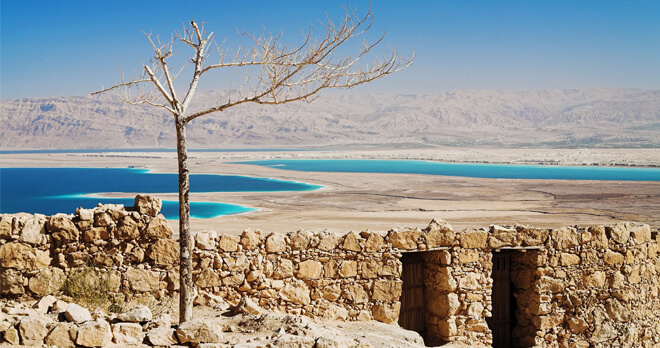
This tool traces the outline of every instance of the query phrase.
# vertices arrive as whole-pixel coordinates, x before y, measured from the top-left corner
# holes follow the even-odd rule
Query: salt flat
[[[484,179],[427,175],[395,174],[299,172],[228,162],[278,158],[358,158],[438,160],[448,162],[581,165],[586,164],[608,165],[613,164],[660,166],[660,157],[654,149],[509,149],[481,148],[437,148],[433,149],[367,149],[347,151],[249,152],[194,152],[189,157],[191,173],[227,174],[265,177],[303,182],[326,186],[318,191],[291,192],[191,193],[191,199],[197,201],[218,201],[258,208],[259,211],[210,219],[193,219],[191,225],[193,231],[213,229],[223,233],[238,234],[247,228],[256,228],[266,232],[285,232],[302,229],[340,232],[370,230],[383,232],[396,227],[424,227],[433,219],[445,219],[457,229],[485,227],[491,224],[507,224],[524,223],[544,227],[580,224],[603,224],[626,220],[648,223],[655,228],[660,227],[660,183],[654,182]],[[122,153],[66,154],[0,154],[0,165],[4,167],[125,167],[132,166],[162,172],[177,172],[176,153]],[[176,194],[158,194],[158,198],[176,200]],[[107,196],[129,196],[133,194],[111,193]],[[172,224],[176,230],[176,220]]]

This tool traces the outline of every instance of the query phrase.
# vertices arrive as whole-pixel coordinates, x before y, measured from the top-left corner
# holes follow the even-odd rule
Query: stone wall
[[[194,280],[199,292],[196,304],[212,304],[221,299],[234,304],[246,296],[266,309],[341,320],[377,320],[389,323],[397,323],[401,304],[399,300],[403,290],[401,254],[407,252],[422,252],[426,310],[426,340],[433,343],[454,342],[490,345],[494,336],[486,321],[493,313],[492,293],[493,289],[492,267],[493,251],[511,249],[512,280],[517,307],[513,332],[516,342],[522,346],[563,347],[633,346],[660,347],[659,251],[658,234],[646,225],[630,223],[602,226],[541,229],[528,226],[493,226],[456,232],[446,222],[439,220],[422,229],[390,230],[386,236],[369,232],[337,234],[302,231],[280,234],[268,234],[248,229],[240,235],[220,235],[213,231],[204,231],[195,235]],[[58,292],[67,276],[83,267],[96,267],[110,279],[111,287],[120,297],[142,292],[158,298],[175,295],[178,288],[178,244],[167,221],[159,213],[160,201],[138,195],[134,208],[106,205],[91,209],[79,209],[75,214],[50,216],[21,214],[3,215],[0,220],[0,297],[28,296],[37,298]]]

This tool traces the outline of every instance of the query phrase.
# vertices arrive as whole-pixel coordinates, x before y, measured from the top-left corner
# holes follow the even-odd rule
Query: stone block
[[[400,302],[395,302],[391,303],[383,303],[375,304],[372,308],[372,314],[374,319],[381,322],[389,324],[397,322],[399,317],[400,309]]]
[[[600,271],[596,271],[594,272],[589,274],[585,276],[582,280],[582,284],[583,284],[585,288],[589,289],[590,288],[604,288],[606,283],[606,276],[604,272]]]
[[[368,259],[359,263],[360,273],[361,277],[366,279],[370,279],[377,278],[380,270],[380,264],[377,260]]]
[[[468,263],[475,262],[479,261],[479,251],[475,249],[465,249],[459,251],[459,262],[464,263]]]
[[[117,229],[115,231],[115,237],[118,239],[137,239],[140,235],[140,227],[138,223],[130,216],[126,216],[121,219],[117,225]]]
[[[178,264],[180,256],[180,249],[179,242],[175,240],[169,239],[159,239],[151,245],[147,251],[147,257],[153,261],[155,265],[170,267]]]
[[[369,296],[362,285],[357,283],[353,283],[344,287],[343,295],[346,299],[355,304],[360,304],[369,302]]]
[[[604,226],[609,239],[610,239],[619,244],[627,244],[630,237],[630,222],[621,222],[611,225]]]
[[[265,246],[268,253],[275,253],[282,252],[286,251],[287,244],[284,236],[276,233],[272,233],[266,238],[266,242]]]
[[[134,207],[133,205],[134,210],[142,214],[148,215],[154,217],[156,217],[160,211],[162,207],[162,200],[150,196],[136,195],[134,202]]]
[[[310,291],[306,284],[302,281],[298,280],[294,280],[287,283],[280,291],[280,296],[282,300],[290,302],[294,304],[298,304],[307,305],[311,302],[310,295]]]
[[[125,273],[125,277],[128,282],[130,287],[132,291],[149,292],[154,292],[160,290],[159,273],[152,271],[135,268],[131,268],[133,267],[127,269]]]
[[[82,233],[83,237],[83,240],[88,243],[92,243],[98,240],[106,240],[110,238],[110,232],[109,232],[107,227],[93,227],[93,228],[86,230]]]
[[[632,224],[630,227],[630,233],[633,240],[636,244],[643,244],[651,241],[651,230],[649,225],[645,224]]]
[[[219,343],[223,341],[222,327],[211,321],[199,319],[195,319],[182,323],[176,330],[176,335],[180,343]]]
[[[12,219],[9,217],[1,217],[0,220],[0,239],[10,239],[13,233]]]
[[[5,269],[0,268],[0,294],[5,295],[21,295],[25,293],[24,278],[19,270],[4,268]]]
[[[125,312],[120,313],[117,317],[120,321],[134,323],[147,322],[152,320],[152,314],[150,309],[146,306],[142,305],[138,305]]]
[[[351,231],[344,236],[342,247],[344,250],[358,252],[362,251],[362,247],[360,245],[358,237],[355,233]]]
[[[355,261],[351,261],[347,260],[342,262],[339,268],[339,275],[344,278],[355,277],[357,274],[357,262]]]
[[[418,246],[417,245],[423,233],[419,230],[406,229],[408,230],[401,231],[391,230],[386,237],[388,242],[395,248],[403,250],[416,250]]]
[[[226,252],[233,252],[238,251],[238,246],[240,242],[240,236],[228,235],[225,234],[220,237],[220,240],[218,246],[220,249]]]
[[[292,250],[305,250],[309,247],[312,237],[312,233],[308,231],[304,230],[299,230],[288,235],[289,239],[288,245],[290,246]]]
[[[53,239],[56,245],[60,246],[69,243],[78,241],[80,233],[75,225],[68,217],[64,216],[60,216],[56,215],[51,217],[46,225],[47,230],[50,232]]]
[[[299,263],[299,268],[297,273],[297,277],[300,278],[316,279],[320,278],[323,269],[321,263],[317,261],[313,260],[307,260]]]
[[[158,214],[155,218],[151,219],[148,224],[146,229],[144,230],[143,234],[146,238],[153,239],[169,238],[173,235],[173,231],[169,223],[162,214]]]
[[[603,261],[608,265],[619,265],[623,264],[625,259],[623,254],[609,250],[608,250],[604,253],[603,257]]]
[[[577,317],[571,317],[567,319],[567,322],[571,333],[575,334],[579,334],[585,332],[589,327],[589,326],[585,320],[581,318]]]
[[[578,232],[574,227],[565,226],[558,229],[552,229],[550,234],[553,241],[553,245],[555,249],[560,250],[564,250],[575,247],[580,245]]]
[[[29,279],[29,284],[28,286],[31,292],[39,296],[43,296],[55,293],[61,289],[66,279],[64,272],[60,268],[50,267],[41,270],[34,276]]]
[[[89,310],[74,303],[70,303],[67,307],[65,314],[66,319],[70,322],[75,323],[82,323],[87,321],[92,320],[91,314],[90,314]]]
[[[242,232],[240,242],[244,250],[253,250],[260,246],[263,242],[263,237],[260,230],[251,229],[247,229]]]
[[[39,245],[44,244],[45,240],[44,236],[46,231],[45,227],[46,221],[37,217],[33,217],[26,220],[24,225],[20,232],[18,241],[22,242],[27,243],[34,245]],[[73,229],[72,233],[74,233],[77,237],[77,228],[71,223]],[[52,236],[55,241],[59,241],[57,233],[52,235]],[[67,217],[54,217],[50,219],[65,219],[69,221]],[[60,231],[56,231],[56,233]],[[62,232],[64,233],[68,231]]]
[[[464,290],[475,290],[481,288],[480,280],[481,280],[482,275],[477,273],[471,272],[467,272],[464,276],[459,279],[458,284],[459,287]]]
[[[162,346],[169,347],[178,343],[178,341],[175,334],[175,330],[171,328],[167,327],[159,327],[152,330],[148,331],[146,335],[149,342],[154,346]]]
[[[427,296],[428,301],[427,308],[429,312],[439,317],[444,318],[455,315],[461,307],[461,302],[460,302],[457,294],[453,292],[447,293],[434,294],[434,296]]]
[[[580,263],[580,256],[574,254],[568,253],[561,253],[560,258],[560,264],[563,266],[571,266],[576,265]]]
[[[66,347],[75,347],[75,339],[77,335],[77,328],[74,324],[65,322],[61,322],[56,324],[50,331],[45,338],[45,343],[47,346]]]
[[[219,275],[215,273],[211,268],[205,268],[199,273],[195,282],[196,286],[203,288],[218,286],[222,284],[222,280]]]
[[[194,237],[195,241],[195,246],[202,250],[214,250],[216,247],[216,242],[215,240],[217,236],[217,232],[214,230],[207,230],[196,233]]]
[[[456,235],[451,225],[445,221],[440,219],[434,219],[423,231],[424,233],[423,238],[424,238],[428,248],[443,247],[452,245],[455,239]]]
[[[10,242],[0,246],[0,266],[4,268],[11,268],[20,269],[25,271],[30,270],[36,270],[48,267],[51,263],[51,259],[48,251],[37,249],[20,242]]]
[[[459,238],[461,247],[470,249],[477,248],[485,248],[487,244],[488,236],[488,232],[480,230],[468,230],[459,234]]]
[[[402,291],[402,282],[400,281],[378,280],[374,282],[372,299],[376,301],[384,301],[388,302],[393,301],[399,301]]]
[[[78,332],[76,340],[76,344],[86,347],[105,347],[111,343],[113,336],[109,323],[103,319],[97,319],[84,322],[83,324],[78,327]]]
[[[32,346],[36,345],[41,346],[48,332],[47,325],[50,322],[44,318],[30,317],[26,317],[21,319],[18,325],[18,329],[23,345]]]
[[[364,244],[364,251],[367,252],[377,252],[385,245],[385,241],[384,239],[380,234],[376,233],[368,233],[370,232],[366,233],[366,240]]]
[[[145,335],[143,331],[142,327],[139,323],[131,322],[122,322],[120,323],[116,323],[111,325],[114,343],[119,344],[136,345],[141,344],[144,339]]]
[[[292,277],[294,274],[294,268],[293,263],[291,260],[287,259],[281,259],[277,265],[273,273],[273,279],[282,279]]]
[[[317,244],[317,248],[323,251],[331,251],[336,249],[338,245],[340,240],[340,236],[336,234],[332,233],[328,233],[323,235],[318,245]]]

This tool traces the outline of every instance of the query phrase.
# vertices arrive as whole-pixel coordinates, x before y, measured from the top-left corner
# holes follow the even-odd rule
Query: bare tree
[[[150,64],[143,64],[143,73],[128,80],[122,75],[121,82],[93,94],[115,90],[123,101],[132,104],[146,104],[166,109],[174,116],[177,139],[179,198],[180,268],[180,310],[179,319],[181,323],[191,319],[194,295],[194,287],[192,277],[192,236],[190,232],[189,171],[187,158],[186,125],[198,117],[223,110],[240,104],[251,103],[277,105],[301,100],[310,102],[317,98],[320,91],[327,88],[349,88],[372,81],[408,67],[415,57],[401,59],[394,48],[390,54],[377,58],[369,64],[361,64],[363,59],[383,40],[383,36],[372,42],[364,40],[353,55],[336,56],[338,49],[370,29],[373,22],[371,8],[365,16],[359,16],[353,8],[345,8],[346,14],[342,21],[338,24],[329,19],[321,23],[325,34],[321,37],[314,37],[310,29],[300,45],[290,46],[282,43],[282,33],[275,35],[254,35],[244,31],[239,33],[247,38],[251,44],[231,52],[215,42],[213,32],[206,32],[203,23],[192,22],[166,42],[145,33],[154,51]],[[190,109],[200,78],[207,73],[218,68],[239,68],[243,85],[235,92],[230,91],[215,107],[194,111]],[[172,70],[167,61],[175,55],[174,44],[185,44],[192,49],[190,58],[178,71]],[[192,76],[185,94],[176,94],[175,80],[189,63],[192,68]],[[214,51],[216,56],[213,63],[207,62]]]

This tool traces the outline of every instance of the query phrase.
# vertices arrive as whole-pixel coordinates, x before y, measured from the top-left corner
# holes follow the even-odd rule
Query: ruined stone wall
[[[512,277],[517,303],[517,319],[513,333],[520,346],[564,347],[615,346],[660,346],[659,250],[657,234],[646,225],[627,223],[605,226],[541,229],[528,226],[493,226],[456,232],[445,221],[433,221],[424,229],[391,230],[386,236],[368,232],[339,235],[322,232],[297,231],[284,235],[247,230],[240,235],[220,235],[213,231],[204,231],[195,236],[193,279],[199,291],[196,303],[211,305],[221,300],[235,303],[245,296],[265,308],[306,315],[345,320],[377,320],[390,323],[398,321],[402,288],[402,252],[422,252],[425,291],[427,343],[458,342],[469,344],[492,344],[493,334],[486,321],[493,313],[492,257],[497,249],[512,249]],[[159,213],[160,201],[138,195],[133,209],[107,205],[91,209],[79,209],[76,214],[51,216],[20,214],[0,216],[0,297],[23,296],[38,297],[57,293],[68,276],[84,267],[97,267],[110,282],[111,290],[122,296],[149,294],[157,299],[175,294],[179,287],[178,264],[179,246],[167,221]]]
[[[367,232],[339,235],[322,232],[297,231],[287,235],[275,234],[264,236],[260,231],[246,230],[241,236],[216,234],[213,230],[196,234],[193,262],[193,278],[199,292],[196,302],[200,304],[213,304],[221,300],[234,303],[247,296],[264,308],[341,320],[377,320],[390,323],[398,319],[401,290],[401,257],[381,235]],[[59,291],[69,275],[83,267],[98,267],[103,277],[109,277],[111,291],[128,296],[146,292],[158,298],[175,293],[179,287],[178,266],[179,246],[167,221],[159,213],[160,201],[138,196],[133,210],[113,205],[100,206],[94,209],[80,209],[72,216],[60,214],[51,216],[20,214],[2,216],[0,223],[0,295],[39,297]]]

